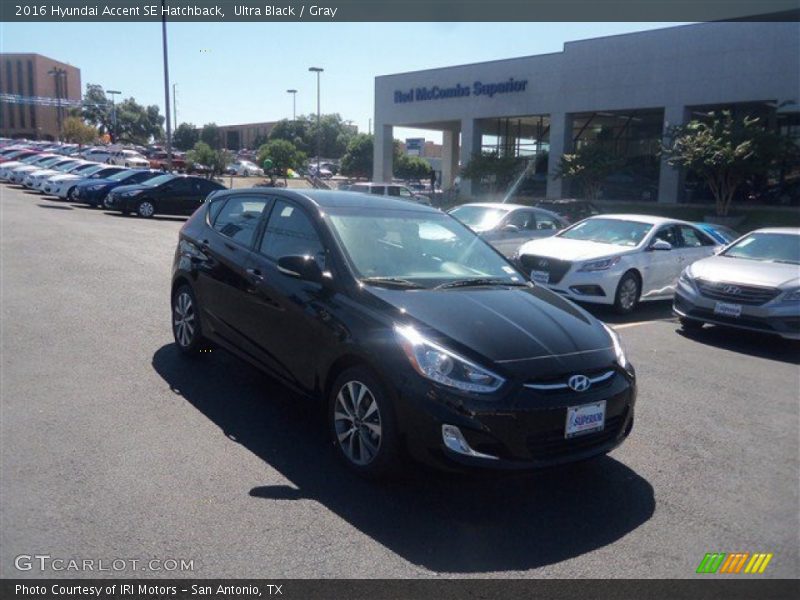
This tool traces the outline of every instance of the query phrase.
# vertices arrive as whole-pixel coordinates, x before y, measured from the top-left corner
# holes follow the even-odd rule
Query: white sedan
[[[139,153],[132,150],[123,149],[124,150],[113,151],[107,161],[110,164],[132,168],[141,168],[145,169],[150,167],[149,160]]]
[[[239,176],[263,176],[264,172],[262,168],[258,167],[255,163],[245,160],[237,160],[227,166],[226,171]]]
[[[691,263],[714,254],[720,246],[708,235],[690,223],[678,220],[644,215],[600,215],[583,220],[552,237],[530,241],[520,247],[518,262],[536,283],[541,284],[562,295],[577,301],[609,305],[613,305],[618,312],[624,314],[633,311],[640,301],[672,299],[680,272]]]

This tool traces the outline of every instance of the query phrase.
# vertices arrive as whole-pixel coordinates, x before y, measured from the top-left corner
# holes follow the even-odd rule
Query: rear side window
[[[241,244],[249,246],[252,240],[260,218],[269,200],[265,198],[244,195],[231,197],[225,203],[224,198],[217,202],[212,203],[210,210],[212,211],[213,227],[219,233]],[[216,204],[224,205],[219,209],[215,208]]]
[[[549,215],[545,213],[537,212],[535,215],[536,226],[534,227],[539,230],[557,230],[562,228],[558,220],[553,216]]]
[[[704,234],[692,227],[686,226],[681,226],[680,229],[681,235],[685,247],[698,247],[714,245],[716,244]]]
[[[322,266],[324,255],[322,244],[312,223],[306,214],[298,207],[283,200],[277,200],[268,220],[266,229],[260,245],[260,252],[272,260],[277,260],[281,257],[295,255],[316,257]]]
[[[376,195],[384,195],[384,187],[382,186],[374,186],[370,189],[370,193]]]

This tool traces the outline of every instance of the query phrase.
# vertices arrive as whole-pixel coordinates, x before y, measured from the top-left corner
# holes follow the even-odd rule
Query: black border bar
[[[0,581],[0,598],[7,600],[35,599],[42,600],[180,600],[197,599],[205,600],[275,598],[290,600],[328,600],[340,598],[350,600],[471,600],[500,598],[504,600],[559,599],[671,600],[675,599],[708,600],[779,600],[800,598],[800,581],[793,579],[765,579],[746,576],[672,580],[656,579],[644,580],[621,580],[559,579],[555,580],[453,579],[341,580],[283,579],[265,580],[141,579],[67,579],[51,580],[21,579]],[[199,595],[193,585],[211,589],[211,593]],[[220,586],[229,589],[229,593],[217,593]],[[44,593],[31,592],[34,587],[40,588]],[[91,591],[101,587],[99,595]]]
[[[687,22],[743,20],[800,21],[800,0],[323,0],[318,5],[312,2],[253,0],[165,0],[169,9],[168,20],[178,22],[435,22]],[[144,22],[161,20],[161,0],[1,0],[0,5],[0,21],[11,23],[19,22]],[[267,14],[267,7],[281,8],[280,14]],[[116,10],[116,15],[102,15],[105,8]],[[235,7],[245,7],[252,10],[244,11]]]

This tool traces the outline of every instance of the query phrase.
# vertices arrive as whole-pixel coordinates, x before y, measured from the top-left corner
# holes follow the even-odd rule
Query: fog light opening
[[[480,458],[484,459],[497,460],[498,457],[478,452],[471,448],[469,444],[458,427],[452,425],[442,424],[442,437],[444,445],[451,451],[458,454],[475,458]]]

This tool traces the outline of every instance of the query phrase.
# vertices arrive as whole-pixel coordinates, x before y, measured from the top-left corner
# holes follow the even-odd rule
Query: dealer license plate
[[[729,303],[723,302],[716,302],[714,309],[714,313],[720,315],[739,318],[741,314],[742,309],[742,305],[738,304]]]
[[[531,277],[534,282],[541,284],[545,284],[545,285],[549,283],[549,272],[543,271],[533,270],[531,273]]]
[[[586,434],[604,430],[605,418],[606,401],[602,401],[593,403],[571,407],[567,408],[567,415],[565,431],[565,437],[570,438]]]

